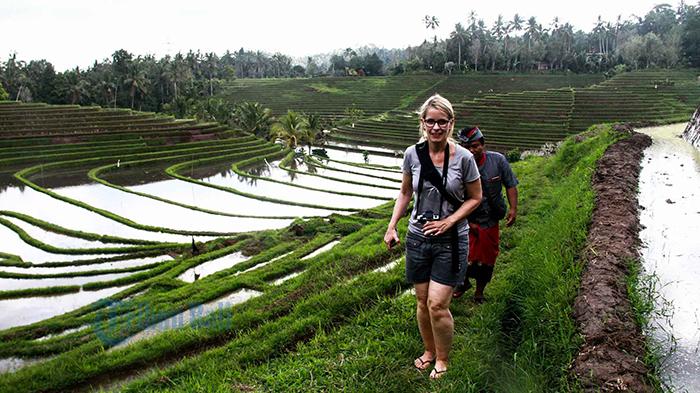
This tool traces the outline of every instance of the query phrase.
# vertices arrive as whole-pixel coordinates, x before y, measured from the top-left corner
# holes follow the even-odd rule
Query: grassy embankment
[[[579,345],[570,306],[577,289],[581,267],[577,257],[584,243],[594,200],[590,180],[596,161],[617,137],[604,130],[596,136],[590,133],[582,140],[569,139],[554,158],[532,158],[515,166],[521,181],[521,210],[517,226],[503,232],[503,250],[494,281],[488,288],[489,302],[477,307],[463,299],[451,306],[457,324],[450,372],[441,381],[432,382],[412,369],[411,361],[422,349],[414,319],[414,301],[412,297],[387,295],[369,298],[358,307],[352,299],[363,296],[387,276],[399,279],[402,275],[402,264],[388,273],[369,273],[348,284],[340,274],[332,287],[315,295],[312,301],[300,302],[289,316],[241,334],[223,346],[183,361],[170,368],[153,373],[129,385],[127,391],[177,390],[182,391],[268,390],[273,391],[323,391],[336,389],[350,391],[422,391],[436,389],[447,391],[577,391],[575,381],[570,380],[567,369]],[[382,233],[371,235],[376,242]]]

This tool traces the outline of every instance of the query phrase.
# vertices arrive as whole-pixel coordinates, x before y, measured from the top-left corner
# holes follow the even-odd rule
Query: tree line
[[[45,60],[34,60],[27,62],[17,59],[16,54],[11,54],[5,62],[0,64],[0,81],[11,99],[29,102],[34,101],[55,104],[65,103],[86,105],[95,104],[105,107],[123,107],[142,110],[181,112],[182,107],[188,105],[187,100],[214,96],[223,81],[238,78],[271,78],[310,77],[325,75],[340,76],[360,72],[364,75],[382,75],[383,63],[375,53],[361,55],[349,48],[343,54],[331,56],[329,65],[320,64],[312,57],[307,58],[306,67],[293,64],[291,57],[278,53],[271,55],[258,51],[247,51],[242,49],[219,56],[215,53],[190,52],[156,59],[153,55],[136,56],[123,49],[117,50],[110,58],[94,64],[84,71],[77,67],[63,72],[57,72],[52,64]]]
[[[644,16],[626,20],[604,21],[599,17],[592,31],[586,33],[556,19],[545,27],[534,17],[525,20],[517,14],[508,21],[500,15],[490,27],[472,11],[463,24],[458,22],[448,38],[426,40],[419,45],[402,49],[348,48],[338,53],[307,57],[303,65],[281,53],[271,54],[241,49],[221,55],[191,51],[157,59],[153,55],[135,56],[124,49],[116,50],[109,59],[97,61],[85,70],[77,68],[58,73],[47,60],[22,61],[11,53],[5,62],[0,62],[0,95],[13,100],[121,107],[170,113],[180,116],[191,115],[200,99],[214,96],[225,81],[237,78],[301,77],[394,74],[428,71],[441,73],[497,71],[526,72],[536,70],[556,70],[576,72],[606,72],[610,70],[688,66],[700,67],[700,4],[693,6],[682,3],[675,9],[667,4],[657,5]],[[429,34],[439,26],[439,18],[427,15],[422,22]]]
[[[700,67],[700,4],[693,6],[682,3],[675,9],[667,4],[656,5],[644,17],[634,16],[628,20],[623,20],[620,16],[614,21],[605,21],[599,16],[593,29],[588,33],[574,29],[572,25],[555,18],[546,26],[533,17],[525,20],[517,13],[509,20],[500,15],[490,27],[472,11],[467,17],[465,24],[458,23],[447,39],[439,40],[436,36],[415,47],[408,48],[409,58],[394,68],[393,73],[428,69],[436,72],[487,71],[565,70],[575,72],[605,72],[616,67],[630,69],[687,66]],[[439,18],[426,15],[423,21],[428,33],[439,26]]]

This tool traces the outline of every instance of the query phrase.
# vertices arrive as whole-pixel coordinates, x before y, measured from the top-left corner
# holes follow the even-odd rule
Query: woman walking
[[[453,319],[449,309],[453,288],[464,281],[468,248],[468,226],[466,218],[481,202],[482,195],[479,174],[473,155],[466,149],[456,144],[451,138],[455,125],[454,111],[450,102],[436,93],[422,105],[418,113],[420,117],[421,142],[406,149],[404,156],[402,185],[384,239],[389,248],[400,242],[395,227],[415,194],[415,201],[409,221],[406,243],[406,279],[414,284],[417,301],[417,322],[424,346],[424,352],[414,360],[414,366],[421,371],[426,370],[435,362],[430,378],[440,378],[447,369],[453,334]]]

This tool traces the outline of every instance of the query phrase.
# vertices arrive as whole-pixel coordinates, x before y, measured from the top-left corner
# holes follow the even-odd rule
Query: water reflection
[[[369,158],[369,163],[375,165],[401,167],[403,162],[403,151],[380,150],[378,154],[373,154],[374,150],[370,148],[365,149],[370,153]],[[341,144],[336,144],[333,146],[328,146],[328,157],[334,160],[343,161],[361,164],[365,163],[363,155],[361,152],[345,150],[342,148],[348,146]]]
[[[300,275],[303,272],[299,271],[301,272],[295,272],[279,278],[272,281],[270,285],[276,285],[274,286],[280,285],[285,282]]]
[[[11,273],[30,274],[51,274],[72,273],[104,270],[119,269],[149,265],[155,263],[165,262],[173,260],[172,256],[164,255],[155,257],[141,258],[87,265],[51,267],[42,267],[41,265],[25,268],[10,266],[4,266],[0,267],[0,271]]]
[[[190,237],[188,236],[146,231],[141,230],[130,227],[68,203],[61,201],[29,188],[11,187],[4,192],[0,193],[0,204],[3,210],[10,210],[25,214],[67,228],[92,233],[110,235],[119,237],[169,242],[189,242]],[[0,226],[0,231],[5,227]],[[24,259],[30,261],[32,259]]]
[[[24,262],[28,262],[37,263],[67,261],[74,261],[90,259],[105,258],[116,254],[86,254],[76,255],[51,253],[32,246],[24,242],[15,232],[0,224],[0,239],[2,239],[2,245],[0,245],[0,252],[3,252],[20,256]]]
[[[50,318],[79,308],[101,299],[106,298],[130,287],[128,286],[108,288],[96,291],[85,291],[57,296],[22,298],[18,299],[0,300],[0,330],[18,326],[26,325]]]
[[[110,349],[111,350],[122,348],[144,339],[152,337],[162,332],[187,326],[193,322],[218,311],[222,311],[235,305],[240,304],[250,299],[261,295],[263,292],[247,289],[242,289],[220,298],[200,305],[194,306],[187,310],[148,327],[142,331],[126,339]],[[223,319],[212,322],[215,323],[226,323],[231,319]]]
[[[62,286],[83,285],[89,283],[104,281],[110,281],[136,274],[138,272],[132,272],[128,273],[119,273],[105,274],[90,276],[83,276],[60,278],[28,279],[22,279],[0,278],[0,290],[12,290],[27,289],[44,288]]]
[[[335,194],[331,192],[317,191],[269,181],[259,181],[254,187],[245,182],[234,182],[230,179],[218,177],[212,177],[202,180],[208,183],[236,189],[240,192],[257,195],[263,197],[286,201],[291,203],[314,204],[326,206],[330,209],[362,209],[377,206],[385,201],[361,197]],[[332,180],[315,177],[313,181],[316,189],[327,190],[336,190],[338,182]],[[287,172],[276,167],[278,161],[271,163],[272,167],[264,164],[270,172],[270,176],[277,180],[287,181]]]
[[[337,245],[340,241],[338,240],[334,240],[317,249],[301,258],[301,260],[305,260],[310,259],[324,252],[328,251]]]
[[[190,283],[231,267],[249,259],[239,252],[235,252],[216,259],[211,260],[189,269],[177,277],[181,280]]]
[[[55,247],[71,249],[91,248],[122,247],[134,247],[134,245],[117,243],[105,243],[97,241],[73,237],[45,230],[39,227],[35,226],[17,218],[5,216],[0,216],[1,218],[10,222],[20,228],[31,237],[42,242]]]
[[[232,214],[249,215],[265,217],[284,216],[325,216],[334,212],[333,210],[317,209],[291,205],[283,205],[247,197],[205,186],[177,180],[169,180],[167,181],[147,184],[142,186],[133,187],[129,188],[134,191],[144,193],[177,202],[197,206],[201,208]],[[262,227],[267,221],[259,219],[258,228],[270,229],[278,226],[274,225]],[[226,182],[226,177],[215,176],[223,182]],[[204,179],[206,183],[211,179]]]
[[[644,245],[641,251],[643,263],[647,273],[657,276],[660,299],[670,300],[672,308],[669,316],[656,315],[652,325],[652,334],[668,353],[664,360],[663,379],[677,388],[689,391],[700,391],[700,363],[698,356],[700,349],[700,306],[697,301],[700,297],[700,286],[696,285],[700,277],[700,244],[697,240],[700,226],[700,152],[677,136],[683,131],[683,124],[637,130],[651,135],[654,143],[645,151],[639,185],[640,222],[643,226],[639,236]],[[665,332],[669,332],[674,336],[670,339]]]
[[[56,190],[61,195],[81,201],[97,208],[102,209],[126,218],[140,224],[187,231],[213,231],[223,233],[240,232],[284,227],[290,223],[291,219],[277,220],[265,220],[236,217],[219,216],[193,210],[165,203],[108,187],[100,184],[95,185],[67,187]],[[197,205],[197,196],[193,195],[194,204]]]
[[[24,367],[46,360],[48,358],[30,358],[26,359],[22,358],[11,357],[7,358],[0,359],[0,374],[14,372]]]

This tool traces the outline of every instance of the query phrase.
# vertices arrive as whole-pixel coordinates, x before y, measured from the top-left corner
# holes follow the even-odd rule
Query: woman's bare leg
[[[419,362],[417,358],[414,363],[417,368],[424,369],[428,368],[429,364],[421,363],[424,362],[432,362],[435,358],[435,341],[433,337],[433,330],[430,313],[428,305],[429,287],[429,283],[419,283],[414,285],[416,294],[417,306],[417,320],[419,329],[424,345],[424,352],[420,357],[422,362]]]
[[[452,297],[453,288],[450,286],[430,281],[428,289],[428,299],[427,304],[430,317],[430,324],[432,327],[432,337],[435,350],[436,361],[435,368],[436,371],[442,371],[447,369],[453,336],[454,322],[449,308]]]

